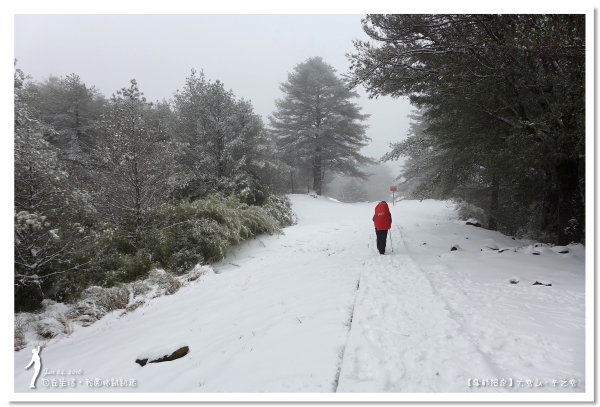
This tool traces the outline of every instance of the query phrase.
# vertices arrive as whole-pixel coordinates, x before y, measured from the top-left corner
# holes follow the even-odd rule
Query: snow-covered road
[[[570,247],[570,254],[561,254],[549,247],[538,247],[539,255],[534,257],[526,247],[513,251],[526,244],[493,232],[455,222],[449,205],[441,202],[427,201],[421,203],[403,202],[392,208],[395,222],[391,232],[396,245],[395,251],[380,257],[373,249],[362,274],[352,325],[347,344],[337,391],[356,392],[555,392],[581,392],[585,390],[584,279],[584,252],[582,246]],[[500,253],[485,246],[514,248]],[[532,285],[537,281],[553,285]],[[459,250],[450,251],[454,244]]]
[[[39,378],[36,391],[28,388],[33,373],[23,369],[30,362],[34,341],[14,356],[15,393],[35,394],[171,392],[315,392],[496,392],[579,393],[585,391],[585,288],[584,247],[570,247],[567,255],[547,247],[536,248],[541,254],[533,257],[527,244],[493,232],[456,222],[452,204],[436,201],[404,201],[392,207],[394,252],[381,256],[374,250],[375,237],[371,220],[374,204],[343,204],[321,197],[291,195],[299,224],[285,229],[285,235],[265,237],[251,241],[213,267],[217,272],[206,274],[172,296],[158,297],[131,313],[114,312],[87,328],[76,326],[70,337],[50,340],[41,353],[43,367],[51,371],[82,370],[81,374],[64,378],[75,379],[75,386],[52,386],[51,379],[63,379],[55,373]],[[191,350],[182,360],[140,366],[134,362],[140,352],[172,343],[186,343]],[[135,379],[136,386],[90,386],[88,380],[114,378]],[[500,253],[483,247],[490,244],[514,248]],[[552,286],[532,284],[539,281]],[[453,244],[461,248],[449,251]]]
[[[375,257],[367,262],[362,277],[351,330],[346,347],[339,384],[337,392],[446,392],[459,391],[461,382],[465,391],[468,377],[491,377],[495,376],[485,360],[461,329],[460,325],[452,317],[444,301],[434,290],[428,278],[408,255],[397,255]]]

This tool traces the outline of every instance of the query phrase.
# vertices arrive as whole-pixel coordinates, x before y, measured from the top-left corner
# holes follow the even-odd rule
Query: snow
[[[568,246],[569,253],[546,245],[535,247],[535,242],[521,241],[456,220],[452,203],[436,201],[402,201],[390,207],[394,221],[385,256],[377,254],[371,218],[375,203],[346,204],[308,195],[290,195],[299,224],[286,228],[283,236],[261,236],[242,245],[235,253],[216,265],[173,295],[154,298],[132,312],[114,311],[86,328],[74,323],[71,336],[30,342],[14,356],[14,400],[97,400],[102,399],[139,401],[144,393],[165,393],[159,400],[286,400],[285,393],[307,393],[311,397],[292,400],[365,401],[377,398],[373,393],[392,393],[386,401],[407,400],[407,393],[428,393],[417,398],[421,401],[441,393],[462,393],[461,400],[476,400],[489,394],[488,402],[499,400],[493,393],[525,397],[532,395],[554,401],[593,400],[593,387],[586,378],[585,248],[581,245]],[[189,346],[189,353],[179,360],[140,366],[134,362],[139,355],[163,352],[182,344]],[[66,374],[40,373],[35,394],[28,388],[33,372],[24,368],[31,359],[31,348],[45,342],[41,355],[44,370]],[[85,381],[121,379],[136,386],[89,386]],[[76,379],[75,386],[53,387],[51,379]],[[366,398],[350,397],[349,393],[368,393]],[[510,250],[482,250],[486,245]],[[211,393],[200,398],[187,393]],[[239,399],[236,393],[255,393]]]
[[[521,387],[467,386],[469,379],[539,380],[547,393],[565,390],[552,385],[554,379],[576,379],[578,385],[569,391],[585,391],[584,278],[584,253],[582,245],[573,247],[580,255],[570,260],[552,250],[542,251],[540,257],[528,256],[531,251],[497,253],[497,242],[505,246],[516,243],[511,238],[489,231],[446,221],[450,214],[439,207],[443,202],[423,202],[430,209],[403,217],[398,213],[409,213],[406,202],[396,206],[394,219],[401,219],[392,232],[398,242],[393,256],[379,258],[375,256],[363,273],[352,326],[348,340],[338,391],[377,392],[538,392],[542,389],[525,385]],[[461,251],[448,251],[448,239],[460,242]],[[558,283],[551,287],[532,285],[537,281],[546,284],[551,283],[550,278]],[[483,240],[489,251],[479,249]],[[511,278],[519,283],[510,285]],[[521,277],[513,276],[517,269]]]

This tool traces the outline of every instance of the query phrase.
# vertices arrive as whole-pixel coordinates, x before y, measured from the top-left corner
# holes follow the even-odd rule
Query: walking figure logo
[[[39,355],[40,351],[40,347],[38,346],[39,347],[33,349],[32,352],[32,358],[30,362],[25,368],[27,370],[33,363],[35,372],[30,384],[30,389],[35,389],[35,382],[39,374],[41,367],[41,360]]]

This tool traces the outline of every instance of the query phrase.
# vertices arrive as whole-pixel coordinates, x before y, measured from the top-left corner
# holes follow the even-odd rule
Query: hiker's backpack
[[[391,216],[387,202],[380,202],[375,209],[374,222],[376,230],[389,230],[391,227]]]

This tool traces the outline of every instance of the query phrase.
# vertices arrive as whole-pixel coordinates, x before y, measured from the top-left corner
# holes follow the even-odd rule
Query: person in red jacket
[[[381,255],[385,253],[388,230],[391,229],[392,217],[388,205],[385,201],[381,201],[375,208],[375,213],[373,217],[374,224],[377,238],[377,247]]]

